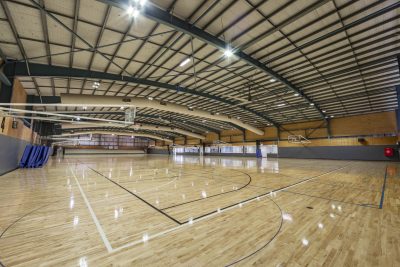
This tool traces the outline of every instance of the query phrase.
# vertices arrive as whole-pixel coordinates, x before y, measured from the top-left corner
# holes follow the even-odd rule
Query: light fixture
[[[133,6],[129,6],[127,10],[127,14],[132,17],[137,17],[139,14],[139,10],[135,7]]]
[[[230,47],[227,47],[224,52],[225,57],[231,57],[233,54],[233,52]]]
[[[272,78],[268,81],[273,82],[277,81],[273,78]]]
[[[314,103],[310,103],[310,106],[314,106],[315,104]]]
[[[219,115],[221,113],[217,112],[216,111],[215,115]]]
[[[277,107],[281,107],[287,105],[284,103],[280,103],[282,104],[278,104]]]
[[[295,93],[294,96],[299,96],[299,93]]]
[[[85,106],[84,105],[83,110],[87,110],[87,107]]]
[[[139,0],[139,4],[142,6],[144,6],[146,4],[147,0]],[[138,0],[136,0],[136,1],[137,1]]]
[[[126,107],[121,106],[120,109],[121,110],[122,110]]]
[[[92,86],[92,87],[96,89],[99,88],[100,84],[99,82],[94,82]]]
[[[181,62],[179,66],[182,67],[188,63],[190,62],[190,58],[186,58],[185,60]]]
[[[148,100],[152,101],[154,98],[150,96],[149,95]]]
[[[334,118],[334,115],[329,116],[332,118]]]
[[[326,111],[324,110],[321,111],[324,113],[326,113]]]
[[[147,242],[149,239],[149,237],[147,233],[144,233],[142,236],[142,240],[143,242]]]
[[[81,120],[80,117],[77,117],[76,120],[79,121]]]

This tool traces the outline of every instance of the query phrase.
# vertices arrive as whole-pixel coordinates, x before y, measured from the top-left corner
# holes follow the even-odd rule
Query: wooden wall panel
[[[277,128],[273,127],[266,127],[262,130],[264,130],[264,135],[261,136],[247,130],[246,131],[246,140],[252,140],[269,139],[276,139],[277,137]]]
[[[378,145],[392,145],[396,143],[398,137],[368,137],[364,139],[367,141],[362,143],[358,142],[358,138],[341,138],[321,139],[317,139],[311,140],[310,139],[311,143],[305,144],[294,144],[287,141],[279,141],[278,146],[281,147],[304,147],[311,146],[309,147],[316,146],[355,146]]]
[[[187,144],[190,145],[200,145],[200,139],[190,138],[187,139]]]
[[[16,129],[12,128],[13,119],[9,117],[4,117],[4,130],[0,132],[0,134],[6,135],[15,138],[23,140],[29,142],[33,142],[37,140],[37,135],[29,128],[24,125],[22,120],[17,119],[18,124]],[[25,90],[19,80],[15,79],[14,82],[12,95],[11,99],[11,103],[26,103],[27,96]],[[26,107],[17,106],[13,107],[19,109],[23,109]],[[3,117],[0,117],[0,122],[3,122]]]
[[[206,143],[211,143],[216,140],[218,140],[218,134],[213,132],[208,133],[206,135],[206,139],[203,141]]]
[[[333,136],[343,136],[360,135],[372,134],[397,133],[396,116],[394,111],[392,112],[385,112],[354,116],[335,119],[331,120],[331,130]]]

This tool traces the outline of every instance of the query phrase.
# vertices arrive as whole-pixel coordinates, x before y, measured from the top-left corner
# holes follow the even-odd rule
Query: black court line
[[[227,209],[240,204],[241,203],[247,202],[256,199],[260,197],[263,197],[269,194],[280,191],[284,191],[284,189],[289,188],[308,181],[311,180],[315,179],[319,177],[345,168],[351,165],[352,163],[346,165],[327,172],[302,180],[290,185],[284,186],[280,188],[269,191],[241,201],[227,206],[220,209],[220,211]],[[207,213],[191,219],[194,221],[203,217],[205,217],[217,212],[219,211],[212,211]],[[182,223],[183,224],[187,223],[190,221],[188,220]]]
[[[160,210],[165,210],[176,207],[184,205],[195,202],[208,199],[214,197],[225,194],[229,193],[236,192],[246,187],[251,183],[252,179],[250,175],[246,173],[243,172],[243,174],[247,175],[249,178],[248,182],[241,187],[235,190],[232,190],[225,192],[212,195],[209,196],[205,198],[200,198],[185,202],[184,202],[174,205],[163,208]]]
[[[34,209],[20,217],[12,223],[0,234],[0,238],[2,238],[5,233],[14,225],[25,217],[33,213],[38,210],[50,205],[54,204],[55,202],[51,202],[53,203],[49,203],[41,206],[35,209]],[[57,202],[59,201],[55,201]]]
[[[331,201],[341,203],[352,205],[361,206],[363,207],[376,208],[377,210],[378,206],[377,204],[371,204],[367,203],[363,204],[359,203],[353,203],[339,200],[323,197],[317,196],[301,193],[286,190],[282,190],[282,192],[290,193],[300,195],[309,197],[314,198],[322,199]]]
[[[383,209],[384,195],[386,186],[387,174],[388,165],[386,165],[385,173],[384,178],[384,180],[382,188],[381,197],[379,207],[379,209]]]
[[[145,203],[149,206],[163,215],[167,217],[176,223],[180,225],[184,224],[174,218],[168,214],[159,209],[150,203],[139,196],[128,189],[119,184],[96,170],[89,167],[85,165],[86,167],[87,168],[100,175],[108,180],[122,189],[134,196],[138,199]]]
[[[272,199],[270,199],[278,208],[281,214],[281,217],[280,224],[277,231],[275,233],[266,243],[256,250],[249,254],[226,265],[225,267],[232,266],[244,260],[253,256],[269,245],[273,240],[277,237],[281,230],[283,225],[283,212],[280,206]]]
[[[312,183],[316,183],[324,185],[328,185],[333,186],[340,187],[348,189],[356,190],[365,192],[369,192],[378,193],[382,191],[378,190],[374,190],[366,189],[358,187],[349,186],[344,183],[345,182],[329,183],[322,182],[316,181],[312,181]]]
[[[52,203],[46,204],[39,207],[27,213],[20,217],[8,226],[6,228],[0,235],[0,238],[2,238],[5,233],[13,226],[18,222],[27,216],[33,213],[38,210],[50,205],[54,204],[54,202]],[[5,266],[0,260],[0,265],[1,267],[5,267]]]
[[[122,182],[126,184],[137,183],[144,182],[148,182],[162,180],[168,180],[173,181],[176,179],[174,178],[179,178],[179,176],[170,176],[172,177],[164,178],[148,179],[143,179],[127,181],[121,181]],[[120,180],[120,178],[114,178],[119,180]],[[119,182],[121,182],[119,181],[117,181]]]

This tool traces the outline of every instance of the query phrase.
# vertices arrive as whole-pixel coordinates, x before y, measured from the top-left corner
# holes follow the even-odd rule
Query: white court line
[[[330,173],[338,171],[343,169],[353,164],[354,163],[350,163],[340,168],[332,170],[326,173],[321,174],[314,177],[310,178],[298,183],[281,189],[274,191],[275,193],[278,192],[283,191],[288,189],[310,181],[320,177],[323,176],[330,174]]]
[[[278,192],[286,190],[286,189],[294,187],[304,183],[329,174],[343,169],[353,164],[351,163],[344,166],[316,176],[305,180],[296,184],[274,191],[272,191],[261,196],[257,196],[252,199],[246,201],[240,202],[240,203],[224,209],[219,211],[218,210],[210,214],[195,220],[190,221],[183,224],[152,235],[149,235],[146,241],[162,236],[171,232],[175,231],[192,224],[215,216],[216,215],[221,214],[232,209],[236,208],[240,208],[244,205],[255,201],[259,201],[262,199],[277,193]],[[111,250],[111,252],[114,252],[130,247],[146,242],[142,240],[138,240],[126,244]]]
[[[113,249],[102,228],[99,221],[96,216],[84,192],[80,185],[79,181],[78,180],[69,163],[68,159],[67,158],[67,162],[70,170],[77,184],[79,190],[91,215],[94,222],[101,237],[101,238],[109,253],[113,251]]]

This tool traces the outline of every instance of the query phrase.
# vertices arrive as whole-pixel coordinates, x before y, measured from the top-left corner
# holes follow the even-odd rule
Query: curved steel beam
[[[205,136],[198,134],[182,129],[174,127],[161,126],[148,124],[136,124],[128,126],[124,125],[125,124],[109,123],[92,123],[84,122],[80,123],[77,122],[73,123],[62,123],[61,127],[62,127],[63,130],[74,129],[86,128],[109,127],[119,127],[125,129],[143,130],[160,131],[172,132],[204,140]]]
[[[236,105],[240,102],[233,101],[220,97],[188,88],[156,81],[109,73],[98,71],[87,70],[67,67],[34,63],[13,62],[9,61],[4,67],[4,72],[8,77],[23,76],[54,77],[67,77],[84,78],[115,81],[127,82],[151,86],[165,89],[177,92],[181,92],[202,97],[220,102],[224,104],[232,105]],[[265,115],[245,107],[236,107],[244,111],[251,113],[268,121],[276,126],[279,126],[276,122]]]
[[[171,103],[167,103],[154,100],[149,100],[144,98],[109,96],[83,95],[73,94],[61,94],[61,105],[80,106],[100,105],[101,106],[113,106],[132,107],[147,108],[182,114],[192,116],[231,123],[246,129],[259,135],[264,135],[263,131],[249,124],[243,122],[238,119],[230,117],[230,116],[213,114],[213,113],[199,109],[190,109],[185,106]]]
[[[145,134],[130,132],[110,131],[105,131],[95,130],[93,131],[74,131],[74,133],[66,133],[59,135],[53,135],[52,137],[58,138],[60,137],[71,136],[75,136],[91,134],[113,135],[124,136],[142,137],[146,137],[152,139],[160,140],[168,142],[173,142],[172,140],[155,135],[149,134]]]

